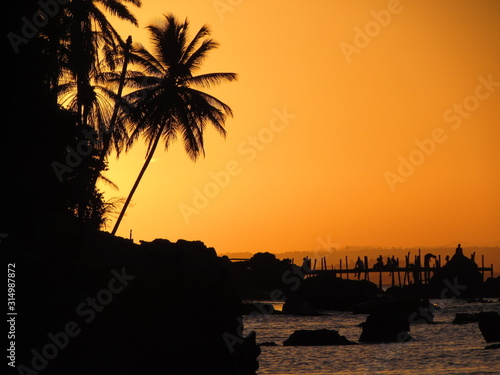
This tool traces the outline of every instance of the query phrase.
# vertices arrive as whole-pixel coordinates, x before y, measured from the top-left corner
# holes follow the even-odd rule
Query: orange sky
[[[411,1],[315,1],[173,0],[167,1],[143,0],[143,8],[135,11],[141,27],[118,26],[124,37],[131,33],[135,41],[148,45],[149,39],[144,27],[170,12],[182,19],[189,17],[193,33],[206,23],[213,29],[212,37],[222,45],[207,59],[203,72],[238,72],[239,80],[209,91],[231,106],[236,116],[227,122],[228,135],[225,141],[213,130],[206,131],[206,156],[193,164],[178,141],[167,151],[159,147],[117,234],[128,238],[131,228],[136,241],[156,238],[201,240],[221,253],[236,251],[285,251],[314,250],[324,238],[337,246],[354,245],[421,247],[455,243],[500,244],[500,2],[495,0]],[[119,192],[106,187],[106,197],[126,197],[145,159],[145,145],[140,140],[128,154],[111,160],[107,177],[119,186]]]

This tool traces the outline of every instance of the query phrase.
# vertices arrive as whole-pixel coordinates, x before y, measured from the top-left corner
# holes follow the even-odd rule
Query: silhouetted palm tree
[[[97,134],[97,143],[93,146],[99,148],[101,165],[104,161],[104,158],[109,154],[112,145],[118,156],[125,146],[125,142],[127,137],[127,130],[125,127],[123,114],[120,110],[120,105],[122,101],[122,93],[127,66],[131,40],[130,36],[125,45],[116,56],[116,61],[112,61],[115,68],[121,63],[123,64],[121,73],[111,72],[101,72],[94,76],[89,77],[86,97],[85,124],[93,128]],[[76,113],[80,105],[78,87],[78,83],[71,79],[66,82],[60,84],[58,88],[59,92],[59,100],[60,104]],[[100,65],[109,65],[104,63]]]
[[[31,196],[20,211],[27,211],[24,207],[40,206],[38,215],[43,215],[44,210],[69,212],[76,215],[85,217],[84,222],[92,221],[97,225],[103,212],[100,207],[102,196],[97,190],[91,190],[88,198],[85,194],[90,177],[104,169],[98,162],[98,151],[102,150],[101,144],[78,162],[78,166],[64,172],[63,182],[59,174],[56,179],[50,164],[55,160],[64,162],[68,147],[75,149],[80,142],[88,142],[83,133],[89,131],[89,125],[99,132],[101,123],[109,127],[109,117],[113,112],[115,94],[106,91],[105,84],[95,81],[101,70],[113,70],[122,64],[118,58],[124,45],[115,29],[111,26],[112,16],[137,24],[137,19],[129,12],[130,4],[141,5],[141,0],[71,0],[57,6],[57,11],[47,17],[38,17],[38,21],[48,24],[41,26],[33,20],[40,29],[35,36],[14,55],[7,53],[9,71],[25,70],[24,76],[16,81],[9,76],[7,82],[14,82],[13,97],[28,98],[23,107],[11,104],[7,123],[15,123],[19,125],[13,134],[23,135],[23,159],[12,165],[11,171],[30,169],[33,173],[17,173],[13,175],[20,185],[27,186],[23,190],[13,184],[7,187],[16,193],[16,197]],[[11,8],[20,14],[17,20],[22,16],[37,15],[35,11],[47,1],[18,1],[10,4],[7,18],[12,17]],[[72,110],[60,107],[59,89],[75,89],[75,104]],[[8,32],[21,25],[9,19],[5,21]],[[42,123],[48,131],[42,132],[35,130]],[[117,145],[118,137],[114,137],[111,145]],[[14,146],[7,148],[2,144],[1,149],[10,151]],[[99,133],[98,141],[104,141]],[[48,3],[48,9],[53,7]],[[23,128],[24,132],[17,129]]]
[[[110,14],[138,26],[136,18],[132,15],[124,3],[141,6],[141,0],[73,0],[67,4],[48,30],[49,36],[46,42],[48,49],[58,48],[57,58],[60,70],[51,73],[51,87],[57,82],[56,88],[60,103],[64,104],[77,114],[77,126],[84,130],[89,124],[97,133],[96,139],[100,142],[92,146],[99,148],[100,153],[87,156],[85,162],[80,165],[79,170],[88,178],[83,189],[77,217],[83,220],[93,196],[97,179],[106,166],[104,160],[112,144],[119,155],[126,135],[114,113],[116,94],[109,87],[102,72],[115,69],[125,58],[127,45],[113,27],[104,13]],[[87,171],[83,169],[92,164],[93,168]],[[90,158],[97,158],[96,163]]]
[[[232,116],[231,108],[218,99],[196,88],[207,88],[225,81],[234,81],[237,76],[233,73],[214,73],[195,75],[210,51],[219,45],[208,37],[211,31],[204,25],[189,42],[188,37],[189,24],[187,20],[180,22],[172,15],[165,15],[165,22],[160,25],[149,26],[155,53],[151,53],[141,45],[134,46],[134,62],[141,67],[143,74],[131,73],[127,83],[137,89],[126,96],[135,105],[131,117],[133,127],[129,141],[129,147],[140,136],[144,136],[148,142],[148,148],[146,160],[133,186],[111,233],[116,233],[127,207],[145,172],[161,139],[167,148],[178,134],[182,137],[186,152],[195,161],[200,154],[204,154],[203,133],[207,124],[211,124],[224,137],[226,133],[224,126],[227,115]]]
[[[99,124],[101,139],[97,163],[99,167],[94,172],[89,180],[85,194],[89,202],[90,202],[98,180],[102,171],[106,169],[106,159],[113,148],[118,158],[122,150],[128,137],[127,131],[124,125],[127,119],[128,112],[124,111],[122,94],[124,87],[128,64],[130,57],[132,39],[130,35],[123,50],[124,55],[120,74],[114,72],[104,73],[99,76],[99,80],[108,85],[113,82],[118,84],[116,93],[108,87],[99,86],[109,100],[113,103],[112,110],[104,117],[98,117],[97,120]]]
[[[82,175],[83,179],[80,183],[81,196],[77,211],[78,217],[82,222],[88,215],[86,211],[92,209],[90,204],[95,196],[96,184],[101,174],[106,168],[106,158],[113,148],[118,156],[125,146],[128,135],[127,130],[124,124],[125,119],[120,109],[120,105],[124,81],[131,41],[130,36],[126,45],[117,56],[116,66],[123,60],[122,73],[109,72],[101,73],[96,76],[89,77],[86,98],[84,124],[80,125],[80,129],[89,129],[94,130],[91,147],[92,151],[83,158],[84,162],[80,163],[78,167],[78,173]],[[77,81],[71,80],[59,85],[59,103],[76,114],[79,113],[80,98]],[[120,54],[123,50],[125,57]],[[118,81],[118,88],[114,87]]]
[[[120,19],[128,21],[138,26],[137,20],[130,12],[125,3],[141,6],[141,0],[73,0],[65,6],[63,11],[53,22],[52,27],[47,29],[49,42],[47,44],[52,52],[57,48],[58,63],[61,67],[60,72],[51,72],[60,75],[56,78],[64,83],[73,81],[76,88],[76,111],[79,116],[79,125],[84,126],[87,122],[87,118],[90,114],[95,98],[91,77],[96,77],[101,72],[102,60],[113,70],[115,66],[115,57],[119,51],[125,44],[118,33],[111,24],[103,12],[104,11]],[[51,77],[52,82],[56,79]]]

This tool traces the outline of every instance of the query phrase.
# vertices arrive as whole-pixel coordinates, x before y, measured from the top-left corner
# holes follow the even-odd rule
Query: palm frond
[[[202,42],[201,46],[195,51],[191,54],[185,63],[185,65],[190,71],[194,71],[198,70],[201,66],[204,60],[210,51],[218,47],[219,45],[218,43],[210,39]]]
[[[106,177],[104,175],[100,174],[98,179],[104,182],[108,185],[112,187],[116,190],[119,190],[118,186]]]
[[[131,62],[135,64],[140,66],[144,72],[150,74],[160,76],[166,74],[167,70],[157,58],[153,55],[141,44],[135,44],[132,48],[131,55]]]
[[[189,44],[185,49],[181,58],[180,64],[181,63],[187,66],[187,62],[189,58],[201,40],[203,38],[210,35],[210,30],[208,26],[204,25],[197,33],[190,43]]]
[[[127,20],[136,26],[138,26],[138,22],[134,15],[129,11],[127,6],[123,4],[119,1],[113,0],[101,0],[100,2],[105,8],[109,13],[123,20]],[[131,3],[139,7],[141,5],[140,1],[135,3]],[[130,1],[129,0],[124,1]]]
[[[184,83],[188,85],[193,85],[206,88],[211,88],[220,84],[226,81],[229,82],[237,80],[237,74],[233,73],[208,73],[187,78]]]
[[[226,104],[213,96],[202,91],[197,90],[192,88],[187,88],[184,90],[192,92],[191,93],[191,95],[195,95],[206,101],[207,103],[208,104],[214,107],[219,109],[228,115],[232,117],[233,115],[232,109]]]

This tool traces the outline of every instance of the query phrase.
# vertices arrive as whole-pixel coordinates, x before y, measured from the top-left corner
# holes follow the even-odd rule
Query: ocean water
[[[366,320],[366,315],[357,315],[347,312],[323,311],[327,315],[314,317],[303,317],[283,315],[252,315],[244,318],[245,334],[252,330],[257,332],[257,343],[273,341],[279,346],[262,346],[259,358],[259,375],[270,374],[276,375],[287,374],[345,374],[402,374],[500,374],[500,349],[483,350],[486,345],[477,323],[458,325],[452,323],[456,313],[473,313],[481,311],[500,311],[500,300],[494,299],[492,303],[470,303],[456,299],[448,300],[431,300],[440,307],[435,312],[434,324],[416,324],[411,326],[410,335],[417,341],[402,343],[378,344],[358,343],[362,328],[357,325]],[[314,330],[323,328],[335,330],[360,345],[340,346],[287,347],[281,345],[296,329],[305,329]]]

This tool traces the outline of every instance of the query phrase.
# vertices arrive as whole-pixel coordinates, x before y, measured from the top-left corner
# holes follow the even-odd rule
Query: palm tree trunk
[[[124,50],[124,61],[118,87],[114,110],[110,122],[108,130],[104,136],[103,143],[103,148],[102,152],[100,156],[100,162],[104,161],[105,157],[107,154],[110,144],[114,128],[117,118],[121,100],[122,100],[122,94],[125,82],[125,76],[127,71],[127,67],[130,59],[130,51],[132,43],[132,37],[128,36]]]
[[[130,192],[119,216],[111,233],[114,236],[122,220],[126,210],[145,172],[152,158],[157,146],[162,134],[165,124],[163,124],[160,128],[152,146],[144,164]]]
[[[107,132],[104,133],[103,138],[103,145],[100,153],[98,166],[103,165],[111,143],[112,135],[117,118],[125,82],[125,76],[127,71],[127,67],[130,59],[130,52],[132,41],[131,35],[127,39],[124,49],[124,61],[121,73],[113,113],[108,128]],[[97,169],[92,175],[86,191],[86,199],[89,201],[97,183],[101,170]],[[83,206],[82,213],[82,218],[86,210],[86,205]]]
[[[109,124],[108,129],[103,136],[103,144],[101,152],[99,156],[99,161],[98,165],[102,165],[104,162],[108,152],[111,143],[112,135],[118,115],[120,104],[122,98],[122,94],[125,82],[125,76],[127,71],[127,67],[130,59],[130,50],[132,42],[131,35],[127,39],[126,44],[124,50],[124,61],[120,77],[115,103],[114,110]],[[101,171],[97,171],[92,180],[90,185],[91,191],[95,188],[100,172]]]

